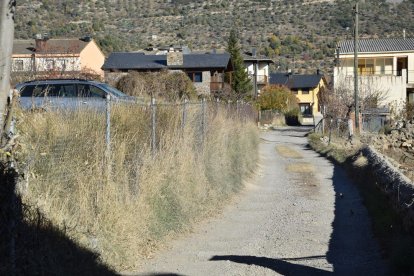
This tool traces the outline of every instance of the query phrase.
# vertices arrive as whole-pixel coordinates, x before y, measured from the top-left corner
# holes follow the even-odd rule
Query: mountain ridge
[[[200,1],[176,0],[105,0],[101,1],[93,0],[45,0],[41,1],[20,0],[17,7],[16,30],[16,38],[33,38],[36,33],[48,33],[50,37],[80,37],[88,33],[95,38],[106,53],[114,51],[136,51],[149,46],[177,44],[187,45],[194,50],[208,51],[214,48],[225,49],[229,31],[233,28],[237,28],[240,34],[240,40],[243,50],[249,50],[254,47],[262,54],[268,56],[276,61],[275,70],[286,70],[293,67],[299,71],[310,71],[321,68],[327,71],[332,67],[336,44],[340,40],[352,38],[353,15],[353,4],[349,0],[222,0]],[[390,3],[384,0],[367,0],[361,6],[362,13],[360,27],[361,37],[373,38],[396,37],[401,36],[404,28],[408,37],[414,36],[414,0],[405,0],[400,3]]]

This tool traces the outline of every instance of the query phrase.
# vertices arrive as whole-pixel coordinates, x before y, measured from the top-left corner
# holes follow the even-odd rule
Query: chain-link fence
[[[91,174],[97,185],[106,181],[106,177],[117,177],[112,174],[115,170],[122,154],[122,165],[129,166],[131,191],[138,191],[139,175],[139,168],[135,167],[147,154],[157,159],[157,152],[163,150],[168,143],[179,143],[184,139],[191,138],[197,148],[201,151],[208,131],[214,118],[220,114],[232,119],[244,122],[256,120],[257,113],[252,105],[241,102],[226,102],[202,100],[198,102],[167,103],[157,102],[153,98],[150,103],[136,103],[112,101],[108,98],[105,110],[85,109],[53,111],[53,116],[44,116],[40,113],[24,113],[23,117],[36,117],[35,125],[25,125],[25,118],[18,131],[25,132],[30,148],[25,150],[25,169],[28,173],[22,186],[26,191],[28,185],[39,185],[44,182],[51,186],[55,182],[75,183],[82,182],[80,178],[87,177],[89,182]],[[102,161],[97,164],[96,160]]]
[[[174,214],[181,214],[176,208],[184,208],[195,203],[177,203],[180,199],[193,194],[206,200],[211,200],[207,193],[218,193],[233,189],[222,181],[229,179],[237,183],[247,169],[247,161],[241,160],[242,145],[253,149],[249,137],[244,137],[246,126],[257,120],[257,112],[252,105],[241,102],[202,101],[173,103],[152,100],[151,102],[123,102],[107,99],[106,104],[97,108],[85,107],[46,111],[32,110],[20,110],[16,116],[14,133],[20,136],[18,147],[15,151],[16,164],[22,177],[17,185],[19,196],[27,205],[27,214],[42,214],[66,235],[98,253],[113,251],[106,247],[120,235],[139,235],[146,231],[144,227],[156,227],[150,231],[157,232],[169,227],[170,220],[169,209]],[[144,210],[166,220],[162,227],[152,226],[137,226],[134,233],[122,232],[133,216],[147,216],[138,214],[136,210]],[[10,252],[12,266],[20,261],[14,260],[19,249],[14,249],[14,244]],[[110,256],[115,264],[123,263],[123,256]],[[197,174],[191,171],[203,169],[207,166],[206,173]],[[206,183],[224,188],[203,188]],[[110,229],[116,220],[118,233]],[[43,218],[39,219],[39,227],[43,226]],[[9,233],[14,233],[15,227],[11,227]],[[173,221],[185,220],[184,216]],[[10,269],[18,272],[19,268],[15,267]],[[168,185],[178,185],[173,189]],[[213,138],[220,134],[220,139]],[[38,242],[34,236],[33,243]],[[138,241],[134,246],[140,246]]]
[[[332,142],[332,141],[339,140],[349,139],[350,137],[349,123],[348,120],[341,118],[325,117],[327,118],[323,118],[319,122],[314,128],[314,132],[320,134],[324,136],[324,138],[328,144]]]

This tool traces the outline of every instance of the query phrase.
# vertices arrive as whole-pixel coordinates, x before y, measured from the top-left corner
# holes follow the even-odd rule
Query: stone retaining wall
[[[368,168],[375,176],[374,180],[376,184],[384,193],[388,195],[392,203],[400,214],[401,214],[405,225],[412,231],[414,231],[414,184],[403,174],[390,163],[383,155],[378,152],[371,146],[367,146],[361,150],[362,154],[368,159]]]

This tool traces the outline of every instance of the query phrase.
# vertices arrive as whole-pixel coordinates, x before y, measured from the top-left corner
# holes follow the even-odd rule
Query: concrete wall
[[[403,105],[406,100],[407,86],[407,74],[405,69],[399,77],[393,74],[385,75],[359,75],[359,81],[360,93],[363,97],[368,95],[371,93],[380,93],[384,95],[384,99],[379,105],[384,106],[391,105],[397,108]],[[340,68],[336,67],[334,71],[334,89],[344,88],[353,91],[354,89],[354,76],[348,73],[345,68]]]

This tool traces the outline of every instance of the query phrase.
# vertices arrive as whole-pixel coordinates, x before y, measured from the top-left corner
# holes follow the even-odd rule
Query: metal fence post
[[[201,121],[202,125],[202,141],[204,144],[206,129],[206,101],[204,97],[202,100],[202,123]]]
[[[239,101],[238,99],[236,102],[236,115],[237,119],[240,119],[240,114],[238,113],[240,112],[239,108],[240,110]]]
[[[257,119],[258,117],[257,121],[259,127],[261,124],[262,112],[261,108],[258,109],[258,112]]]
[[[183,104],[182,119],[182,123],[181,127],[182,129],[182,133],[184,136],[184,132],[187,119],[187,108],[188,100],[186,99],[185,98]]]
[[[106,155],[107,175],[107,181],[109,181],[111,174],[111,97],[108,93],[106,96],[106,132],[105,136],[106,150],[105,155]]]
[[[156,101],[154,97],[152,97],[151,100],[151,148],[152,156],[155,157],[156,151],[157,150],[156,147]]]
[[[331,141],[332,131],[332,127],[333,119],[330,119],[329,134],[328,146],[329,144],[330,146]]]

